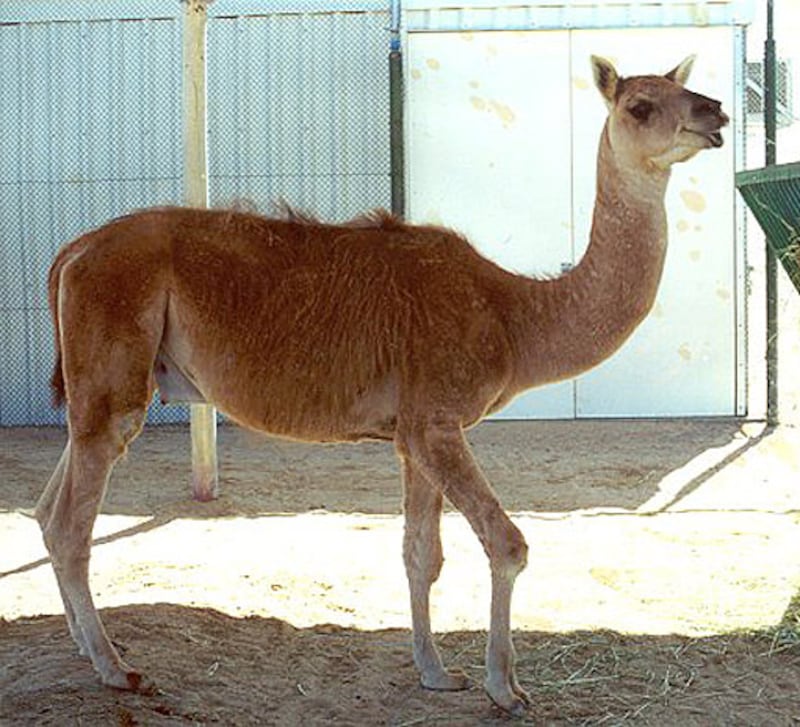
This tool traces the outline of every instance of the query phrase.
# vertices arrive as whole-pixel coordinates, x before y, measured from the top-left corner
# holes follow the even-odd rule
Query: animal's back
[[[440,387],[449,385],[441,377],[481,377],[486,349],[479,338],[497,326],[492,297],[506,273],[482,258],[464,239],[445,229],[405,225],[383,215],[339,226],[307,221],[286,221],[214,211],[206,224],[192,225],[173,242],[178,330],[191,331],[196,326],[181,312],[187,303],[192,318],[214,328],[192,338],[199,359],[214,362],[205,385],[211,398],[247,424],[275,432],[318,439],[336,439],[365,436],[392,437],[403,388],[410,376],[438,378]]]

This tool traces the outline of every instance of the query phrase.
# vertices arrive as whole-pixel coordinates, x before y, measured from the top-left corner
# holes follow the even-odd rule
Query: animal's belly
[[[229,397],[213,397],[211,402],[218,405],[221,411],[235,421],[249,428],[296,440],[318,442],[357,441],[367,439],[390,440],[394,438],[397,418],[395,408],[390,406],[370,405],[359,399],[343,407],[331,406],[329,400],[289,393],[266,386],[264,393],[258,402],[234,400]]]
[[[371,439],[390,440],[394,438],[397,418],[396,386],[391,377],[359,387],[319,379],[301,371],[291,376],[279,371],[269,375],[259,375],[255,372],[225,376],[212,376],[189,367],[181,368],[162,359],[155,373],[162,400],[168,403],[184,403],[205,402],[215,405],[222,413],[237,423],[252,429],[296,440],[326,442]]]

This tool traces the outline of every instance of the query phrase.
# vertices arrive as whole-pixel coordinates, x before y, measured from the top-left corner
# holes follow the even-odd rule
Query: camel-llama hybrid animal
[[[487,647],[485,688],[493,701],[508,712],[521,713],[529,699],[516,680],[509,608],[515,579],[527,563],[527,543],[502,508],[470,451],[463,432],[528,388],[575,376],[599,363],[617,350],[652,307],[662,270],[666,247],[665,191],[672,164],[723,143],[719,131],[728,121],[718,102],[684,89],[692,57],[667,74],[621,78],[608,60],[592,58],[595,81],[610,111],[599,144],[596,203],[590,245],[579,265],[557,279],[533,279],[512,274],[481,256],[464,238],[444,228],[406,224],[381,213],[337,226],[295,216],[277,220],[235,211],[174,208],[151,209],[117,219],[63,247],[50,270],[49,296],[58,344],[53,389],[67,403],[68,443],[36,510],[64,602],[67,623],[82,655],[88,655],[105,684],[124,689],[139,689],[142,677],[121,659],[102,626],[88,587],[91,530],[113,465],[143,426],[147,406],[157,385],[163,399],[205,399],[244,427],[308,441],[392,440],[403,466],[405,528],[403,551],[410,589],[414,660],[425,688],[457,690],[467,686],[465,674],[446,670],[431,636],[428,594],[442,567],[440,520],[444,496],[468,519],[490,560],[491,616]]]

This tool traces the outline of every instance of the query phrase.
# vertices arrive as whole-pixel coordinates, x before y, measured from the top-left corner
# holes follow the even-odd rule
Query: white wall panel
[[[571,259],[571,183],[569,114],[570,88],[563,81],[569,61],[569,38],[567,33],[498,32],[409,34],[407,52],[408,145],[407,150],[409,215],[413,221],[442,224],[464,233],[481,252],[508,269],[525,274],[557,274]],[[509,416],[565,417],[573,414],[573,392],[570,384],[559,384],[524,395],[502,414]]]

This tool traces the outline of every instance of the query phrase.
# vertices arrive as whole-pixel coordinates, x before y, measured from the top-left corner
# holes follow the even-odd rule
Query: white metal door
[[[525,274],[557,274],[572,258],[571,240],[570,89],[565,79],[569,61],[569,36],[561,32],[539,33],[502,31],[471,33],[410,33],[406,54],[408,200],[410,220],[443,224],[464,233],[481,252],[508,269]],[[515,418],[574,417],[573,385],[568,382],[530,392],[510,404],[501,415]]]
[[[623,75],[669,70],[687,55],[698,53],[690,87],[733,107],[733,30],[725,28],[612,31],[518,31],[410,33],[407,40],[408,188],[409,215],[413,221],[441,223],[464,232],[482,252],[510,270],[528,274],[554,274],[583,255],[588,239],[594,193],[596,149],[606,109],[593,85],[589,60],[592,53],[612,58]],[[499,416],[519,418],[736,414],[737,304],[741,292],[737,281],[733,195],[733,132],[728,131],[726,148],[707,152],[674,170],[667,201],[670,224],[670,248],[660,294],[651,315],[613,358],[577,380],[545,387],[518,398]]]

